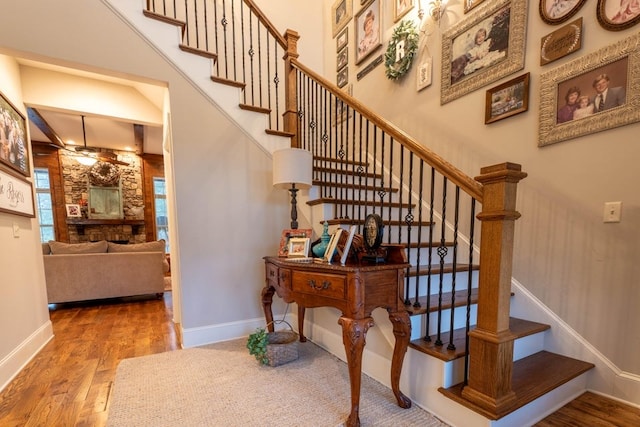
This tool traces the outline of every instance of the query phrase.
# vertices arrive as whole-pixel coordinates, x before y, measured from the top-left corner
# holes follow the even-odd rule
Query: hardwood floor
[[[174,350],[180,347],[172,319],[172,306],[171,293],[167,291],[162,299],[150,298],[131,298],[93,303],[83,303],[59,305],[49,311],[55,336],[10,384],[0,394],[0,426],[7,427],[21,426],[56,427],[76,426],[99,427],[106,424],[110,393],[119,361],[123,359]]]
[[[544,419],[535,425],[535,427],[624,427],[640,426],[640,409],[619,402],[591,392],[586,392]]]

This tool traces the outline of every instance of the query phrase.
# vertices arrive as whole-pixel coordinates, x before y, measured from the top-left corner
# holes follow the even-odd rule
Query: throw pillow
[[[157,241],[134,244],[120,244],[108,242],[108,252],[164,252],[165,248],[165,241],[161,239]]]
[[[52,254],[75,254],[98,253],[102,253],[107,252],[107,241],[102,240],[102,241],[83,243],[76,243],[72,244],[54,241],[49,241],[49,246]]]

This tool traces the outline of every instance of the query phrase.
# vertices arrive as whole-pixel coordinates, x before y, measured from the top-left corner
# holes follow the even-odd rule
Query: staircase
[[[431,365],[425,372],[441,371],[440,402],[417,402],[437,415],[439,410],[448,410],[445,418],[456,425],[485,425],[502,426],[529,425],[584,391],[586,383],[585,375],[594,365],[544,350],[544,337],[550,326],[509,316],[510,299],[519,297],[511,292],[511,253],[513,245],[513,224],[520,215],[515,209],[517,183],[526,176],[518,165],[507,163],[484,168],[473,180],[298,61],[296,49],[297,33],[289,30],[282,36],[251,0],[234,0],[202,4],[194,0],[178,1],[149,0],[143,15],[157,22],[177,27],[181,37],[180,51],[198,58],[198,67],[184,67],[202,73],[201,60],[213,64],[210,84],[230,92],[212,101],[220,104],[238,124],[249,127],[248,133],[256,133],[246,114],[267,122],[268,151],[281,144],[272,138],[291,140],[290,145],[310,150],[314,156],[314,185],[307,203],[312,217],[323,219],[313,226],[319,231],[324,220],[334,227],[361,226],[367,213],[376,212],[384,218],[386,244],[404,243],[410,261],[403,298],[412,318],[412,340],[408,357]],[[223,105],[239,98],[231,93],[240,93],[240,105]]]

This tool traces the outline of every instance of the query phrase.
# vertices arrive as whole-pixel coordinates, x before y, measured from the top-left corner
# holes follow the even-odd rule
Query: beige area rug
[[[246,340],[235,340],[204,347],[187,349],[123,360],[118,367],[108,415],[107,427],[155,426],[181,426],[242,426],[315,427],[343,425],[350,411],[350,399],[348,370],[345,363],[311,342],[300,343],[298,360],[274,368],[260,365],[245,347]],[[362,426],[404,426],[439,427],[447,425],[414,404],[409,410],[398,407],[392,390],[363,374],[361,391],[360,418]]]

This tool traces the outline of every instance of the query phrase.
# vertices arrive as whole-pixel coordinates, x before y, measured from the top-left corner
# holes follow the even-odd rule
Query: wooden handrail
[[[271,35],[276,39],[282,48],[286,50],[287,43],[283,35],[280,34],[276,28],[252,0],[243,0],[247,6],[256,16],[263,24],[268,30]]]
[[[349,106],[357,111],[364,116],[372,123],[427,163],[479,202],[482,203],[483,199],[483,186],[479,183],[471,178],[431,150],[423,146],[413,138],[397,127],[384,119],[356,99],[346,93],[338,88],[332,83],[299,62],[295,59],[291,59],[291,64],[321,84],[330,92]]]

